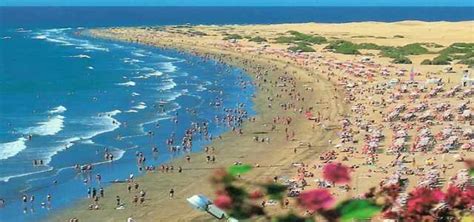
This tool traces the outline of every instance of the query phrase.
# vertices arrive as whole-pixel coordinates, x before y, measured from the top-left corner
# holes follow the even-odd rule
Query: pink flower
[[[327,180],[334,183],[346,183],[350,181],[350,177],[349,168],[339,163],[329,163],[324,166],[323,171],[323,178]]]
[[[231,208],[232,203],[232,199],[227,195],[220,195],[214,200],[214,204],[218,207],[222,209],[227,209]]]
[[[441,190],[437,189],[432,190],[427,188],[417,188],[411,192],[407,202],[407,215],[416,215],[418,216],[423,215],[428,215],[431,208],[436,204],[443,200],[445,195]]]
[[[258,199],[262,197],[263,197],[263,193],[259,190],[256,190],[254,191],[249,194],[249,198],[252,199]]]
[[[307,209],[312,211],[316,211],[330,208],[333,204],[335,200],[327,189],[315,189],[313,190],[306,191],[301,193],[298,199],[298,203],[303,207]]]

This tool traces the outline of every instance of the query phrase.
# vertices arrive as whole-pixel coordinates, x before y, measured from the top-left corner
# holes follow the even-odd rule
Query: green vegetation
[[[266,42],[268,41],[264,38],[259,36],[255,36],[257,37],[250,38],[249,41],[254,42],[260,43],[262,42]]]
[[[207,33],[200,31],[191,30],[188,32],[192,35],[201,36],[207,36]]]
[[[288,44],[293,43],[295,44],[300,43],[304,43],[308,45],[311,44],[322,44],[327,42],[327,40],[325,37],[314,35],[310,35],[302,33],[295,31],[288,31],[288,33],[292,35],[290,36],[280,36],[276,38],[275,37],[275,42],[278,43]]]
[[[435,43],[421,43],[421,45],[422,45],[429,48],[442,48],[443,46],[439,44]]]
[[[455,60],[459,60],[459,63],[469,65],[469,67],[474,67],[474,43],[453,43],[453,44],[439,52],[440,54],[431,61],[430,60],[426,60],[421,63],[424,65],[447,65],[451,64],[451,62]]]
[[[360,54],[359,50],[358,52],[359,47],[358,45],[348,41],[342,40],[338,40],[336,41],[330,42],[330,44],[329,45],[325,47],[325,49],[329,49],[334,51],[335,53],[346,54]]]
[[[394,35],[393,38],[404,38],[404,36],[402,35]]]
[[[413,63],[406,57],[409,55],[416,55],[425,54],[429,52],[426,48],[422,47],[421,44],[417,43],[410,44],[400,47],[384,46],[380,46],[376,44],[372,43],[366,43],[356,44],[348,41],[342,40],[336,40],[338,41],[333,41],[327,46],[324,48],[333,50],[335,53],[348,54],[360,54],[359,50],[363,49],[368,50],[379,50],[381,56],[395,59],[391,62],[405,64],[409,64]]]
[[[308,45],[310,44],[302,43],[298,43],[294,46],[292,46],[288,48],[289,51],[296,52],[315,52],[315,50],[310,46]]]
[[[243,37],[237,34],[231,34],[227,35],[227,36],[222,39],[224,40],[238,39],[242,39]]]
[[[398,57],[392,60],[391,62],[397,64],[412,64],[412,62],[409,58],[402,56],[403,57]]]

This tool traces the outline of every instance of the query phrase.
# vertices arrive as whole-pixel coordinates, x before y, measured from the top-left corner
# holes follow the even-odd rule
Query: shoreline
[[[88,221],[94,221],[94,217],[110,219],[108,221],[123,220],[130,216],[137,220],[152,221],[204,221],[212,219],[207,214],[193,210],[184,199],[199,192],[213,199],[214,195],[207,179],[214,168],[227,167],[237,161],[262,166],[245,175],[245,179],[256,181],[270,181],[277,175],[280,183],[292,179],[310,181],[308,187],[318,187],[321,181],[311,177],[321,178],[320,169],[326,162],[339,161],[350,166],[353,171],[354,192],[331,186],[331,191],[338,199],[359,193],[398,177],[409,179],[408,189],[415,187],[433,176],[430,169],[443,170],[438,176],[442,186],[453,182],[452,178],[460,173],[463,165],[459,158],[473,158],[473,152],[461,150],[460,146],[470,143],[462,131],[472,128],[472,121],[455,113],[447,120],[434,108],[435,115],[426,112],[418,114],[421,118],[428,114],[432,120],[428,121],[417,118],[409,122],[398,119],[391,120],[386,116],[400,105],[407,105],[407,113],[424,106],[423,112],[441,105],[454,108],[470,97],[439,96],[433,99],[427,95],[434,87],[427,81],[433,78],[443,78],[444,91],[452,92],[457,86],[462,73],[445,74],[439,71],[444,66],[419,65],[418,61],[433,57],[432,53],[407,56],[418,62],[413,64],[391,64],[389,58],[371,55],[372,63],[364,64],[361,60],[365,55],[346,55],[325,51],[321,45],[313,45],[317,52],[305,54],[289,53],[286,45],[273,42],[255,43],[246,38],[225,40],[228,35],[257,36],[273,40],[276,34],[286,33],[291,30],[319,35],[332,39],[352,40],[356,43],[368,42],[383,45],[397,46],[420,42],[441,44],[446,47],[453,43],[473,40],[466,37],[464,27],[472,27],[472,22],[451,23],[435,22],[431,23],[425,22],[413,26],[397,23],[372,24],[365,22],[345,24],[309,24],[205,26],[146,28],[112,28],[94,30],[90,32],[97,37],[133,42],[165,48],[170,48],[213,59],[244,69],[255,82],[257,92],[255,99],[256,122],[245,122],[243,135],[237,135],[231,132],[225,133],[222,140],[212,142],[218,153],[217,163],[211,167],[204,162],[205,153],[194,153],[190,164],[181,159],[174,162],[183,165],[183,173],[147,175],[139,179],[151,196],[144,206],[131,206],[124,211],[113,210],[114,198],[104,198],[104,210],[90,211],[85,209],[85,204],[78,204],[79,209],[68,209],[63,214],[56,217],[58,221],[73,217]],[[433,131],[433,136],[428,137],[438,146],[419,149],[420,129]],[[444,140],[456,136],[457,147],[448,148],[448,152],[438,153],[439,147],[445,149]],[[420,89],[405,83],[411,81],[407,71],[411,68],[417,71],[414,77],[417,83],[424,86]],[[117,185],[107,189],[113,193],[126,194],[124,186]],[[277,214],[288,212],[275,206],[269,206],[264,209]],[[318,114],[318,121],[309,121],[305,115],[308,110],[314,115]],[[172,187],[176,189],[175,199],[167,199],[167,191]],[[469,69],[463,64],[452,64],[454,71]],[[254,142],[255,137],[270,138],[269,142]],[[399,86],[387,88],[387,83],[395,79]],[[288,117],[293,120],[287,126],[279,121]],[[348,66],[364,67],[362,72],[351,68],[348,76]],[[376,70],[371,78],[366,76],[370,69]],[[451,129],[444,138],[445,129]],[[405,167],[400,176],[399,167]],[[411,90],[403,90],[403,84]],[[333,32],[343,27],[344,31]],[[355,38],[360,33],[367,35]],[[459,124],[454,130],[452,124]],[[199,31],[207,35],[198,35]],[[396,149],[408,149],[402,152]],[[292,207],[295,201],[290,199]],[[402,146],[398,145],[402,138]]]
[[[281,111],[274,113],[269,117],[265,117],[264,113],[269,113],[273,109],[266,107],[264,101],[266,96],[273,96],[268,92],[262,92],[261,88],[256,88],[255,108],[257,120],[254,122],[246,122],[243,127],[244,132],[243,136],[236,135],[231,132],[224,133],[221,140],[214,141],[209,145],[216,148],[218,155],[218,160],[216,164],[220,167],[226,167],[230,165],[237,159],[245,163],[256,164],[260,164],[260,169],[245,177],[251,179],[258,179],[263,181],[270,180],[273,176],[285,171],[288,172],[292,162],[300,162],[306,160],[310,156],[323,150],[315,150],[316,147],[323,147],[326,142],[334,137],[335,133],[332,130],[328,132],[318,132],[311,130],[312,125],[305,120],[304,115],[292,113],[291,117],[295,118],[295,124],[294,128],[306,128],[305,130],[300,129],[301,133],[307,138],[301,140],[310,141],[312,148],[303,147],[297,149],[308,149],[295,157],[287,156],[293,152],[293,148],[299,147],[301,141],[278,141],[288,147],[270,151],[264,149],[271,147],[275,140],[280,140],[285,137],[282,129],[278,126],[276,131],[270,132],[272,138],[270,144],[264,144],[260,149],[244,150],[235,153],[235,151],[225,154],[231,147],[219,149],[221,147],[231,144],[239,145],[239,137],[247,137],[248,142],[246,144],[253,146],[251,138],[254,134],[245,135],[247,131],[269,131],[267,124],[271,123],[271,118],[286,113]],[[282,64],[282,61],[277,62],[266,59],[262,59],[257,62],[246,59],[240,59],[241,55],[231,52],[227,52],[211,49],[195,48],[189,45],[182,47],[175,47],[171,45],[164,44],[162,45],[152,45],[158,47],[174,49],[195,55],[217,59],[217,61],[241,68],[255,80],[255,73],[260,69],[260,65],[264,66],[275,62],[279,66],[282,73],[286,64]],[[203,167],[207,165],[204,161],[191,167],[187,167],[183,160],[173,160],[170,164],[175,165],[183,164],[183,173],[180,178],[176,173],[159,177],[171,177],[163,179],[168,183],[188,183],[193,181],[194,184],[200,183],[204,183],[208,186],[201,192],[211,197],[213,196],[207,179],[211,171],[209,168]],[[156,202],[163,202],[158,204],[163,204],[167,202],[177,206],[169,206],[170,209],[178,207],[189,215],[180,219],[187,220],[184,218],[195,218],[210,219],[209,216],[190,208],[184,198],[195,194],[188,192],[182,193],[181,189],[175,188],[177,197],[179,195],[181,200],[173,200],[174,202],[163,200],[150,200]],[[94,221],[94,212],[90,212],[86,207],[90,200],[81,200],[78,204],[61,212],[57,216],[53,216],[47,220],[64,221],[64,219],[74,217],[75,213],[85,216],[89,212],[92,217],[78,218],[82,221]],[[278,150],[279,154],[274,158],[270,158],[263,160],[251,156],[247,152],[251,152],[257,155],[274,153]],[[152,182],[146,180],[155,180],[152,178],[155,173],[142,176],[137,180],[144,186],[149,186]],[[124,193],[118,190],[120,186],[124,192],[124,185],[114,184],[105,189],[106,193]],[[121,214],[124,220],[129,216],[142,220],[140,214],[130,215],[126,215],[113,209],[113,211]],[[172,213],[168,216],[161,215],[164,212],[156,212],[160,214],[160,220],[166,220],[166,218],[175,218],[177,212]],[[205,154],[201,152],[191,154],[192,159],[204,159]],[[307,71],[302,70],[297,66],[292,67],[302,73],[298,73],[299,78],[304,77]],[[304,135],[307,129],[310,129],[310,134],[320,134],[317,139],[312,135]],[[163,197],[169,189],[161,188],[161,193],[157,195]],[[313,95],[314,102],[318,103],[321,99]],[[139,207],[135,210],[146,211],[142,213],[148,214],[147,209],[141,209]],[[191,171],[194,176],[186,175],[187,171]],[[321,83],[326,86],[330,88],[331,83]],[[272,76],[268,78],[276,81],[276,76]],[[306,76],[306,80],[315,81],[310,77]],[[247,156],[245,157],[238,155],[243,152]],[[197,175],[200,179],[198,183],[195,180]],[[159,182],[166,183],[159,179],[154,183]],[[299,84],[303,85],[303,81],[298,80]],[[196,171],[192,171],[188,168],[194,168]],[[119,39],[109,38],[120,41],[124,39]],[[105,35],[100,37],[108,39]],[[334,120],[338,116],[332,116]],[[320,90],[315,90],[316,94]],[[337,110],[337,104],[334,108]],[[104,205],[110,205],[108,202]],[[194,189],[187,187],[186,189]],[[326,80],[321,79],[322,82]],[[264,162],[268,164],[261,164]],[[112,200],[106,201],[111,202]],[[114,219],[108,220],[113,221]]]

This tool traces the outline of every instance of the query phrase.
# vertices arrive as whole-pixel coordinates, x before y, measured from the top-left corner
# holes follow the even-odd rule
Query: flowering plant
[[[463,186],[448,185],[445,192],[438,188],[417,187],[408,192],[404,188],[404,184],[400,183],[382,186],[378,189],[372,188],[362,196],[357,198],[351,197],[345,200],[337,200],[330,190],[325,188],[319,188],[300,192],[291,203],[289,202],[291,186],[280,184],[275,181],[266,183],[253,183],[240,177],[253,169],[251,165],[235,165],[225,169],[216,170],[211,179],[216,189],[215,205],[224,210],[232,217],[238,219],[248,219],[254,217],[262,217],[275,222],[284,222],[288,221],[305,222],[315,221],[316,217],[324,218],[327,222],[350,221],[362,219],[381,218],[403,221],[473,221],[474,197],[474,187],[471,182]],[[322,175],[325,180],[335,184],[350,186],[350,168],[339,163],[330,163],[323,167]],[[264,209],[268,201],[280,203],[281,210],[277,212]],[[471,176],[474,169],[471,162],[468,166]]]

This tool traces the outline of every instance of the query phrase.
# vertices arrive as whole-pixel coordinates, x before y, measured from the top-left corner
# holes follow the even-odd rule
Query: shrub
[[[405,57],[397,57],[399,58],[394,58],[396,59],[392,60],[392,63],[399,64],[412,64],[412,62],[409,58]]]
[[[421,64],[422,65],[432,65],[432,64],[431,60],[427,59],[426,59],[422,61]]]
[[[295,31],[289,31],[287,32],[293,36],[280,36],[276,38],[275,37],[275,42],[278,43],[297,43],[316,44],[322,44],[327,42],[327,40],[325,37],[314,35],[310,35],[302,33]]]
[[[401,50],[402,54],[407,55],[419,55],[428,53],[428,51],[426,48],[422,47],[420,43],[412,43],[398,48]]]
[[[238,39],[242,39],[243,37],[237,34],[229,34],[231,35],[227,35],[227,36],[223,38],[223,40]]]
[[[328,46],[327,46],[324,48],[334,50],[334,52],[344,54],[361,54],[359,53],[357,44],[355,44],[351,42],[343,40],[339,40],[331,42]]]
[[[250,38],[249,41],[260,43],[261,42],[266,42],[268,41],[264,38],[259,36],[255,36],[257,37]]]
[[[289,47],[288,50],[294,52],[315,52],[315,50],[311,47],[309,45],[302,43],[300,43],[294,46]]]

